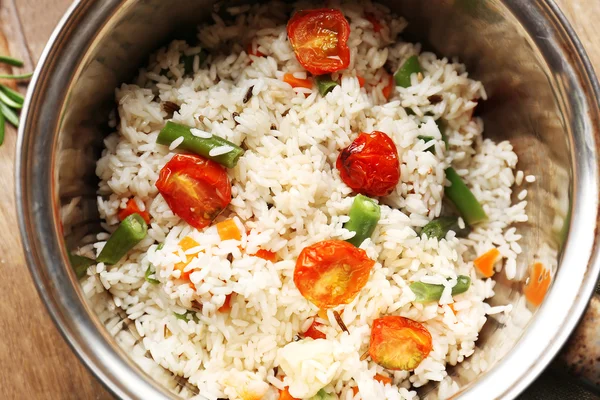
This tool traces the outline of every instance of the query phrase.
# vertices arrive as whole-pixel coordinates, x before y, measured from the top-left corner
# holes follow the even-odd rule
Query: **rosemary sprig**
[[[21,80],[25,80],[31,78],[33,75],[33,73],[27,73],[23,74],[18,74],[14,75],[10,74],[0,74],[0,79],[6,79]]]
[[[9,88],[5,85],[0,84],[0,146],[3,142],[5,134],[6,121],[18,128],[19,126],[19,115],[16,113],[23,107],[24,101],[24,97],[18,92]],[[23,61],[6,55],[0,55],[0,63],[6,64],[17,67],[21,67],[24,65]],[[29,79],[34,74],[30,73],[26,73],[24,74],[0,74],[0,79],[23,80]]]
[[[23,61],[20,60],[9,56],[6,56],[0,55],[0,63],[2,63],[17,67],[21,67],[24,65]]]

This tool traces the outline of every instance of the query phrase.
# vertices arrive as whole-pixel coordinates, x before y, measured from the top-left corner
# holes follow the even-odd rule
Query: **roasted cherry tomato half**
[[[347,242],[339,240],[326,240],[304,248],[297,259],[294,275],[294,283],[304,297],[320,308],[325,309],[334,307],[338,305],[350,303],[367,283],[372,268],[375,262],[367,256],[365,251]]]
[[[339,10],[331,9],[316,9],[296,12],[288,23],[287,28],[288,38],[299,62],[305,69],[314,75],[319,75],[342,70],[348,67],[350,60],[350,51],[347,45],[350,32],[350,27],[348,22]]]
[[[369,353],[373,361],[385,368],[392,370],[403,370],[410,371],[415,369],[429,354],[432,348],[432,338],[430,333],[421,323],[399,316],[385,316],[374,321],[371,333]]]
[[[161,170],[156,186],[173,212],[193,227],[201,229],[209,225],[227,206],[231,200],[231,184],[225,169],[215,162],[196,155],[182,154],[176,154]]]
[[[385,196],[390,194],[399,182],[400,176],[400,168],[397,150],[395,144],[389,136],[382,132],[376,131],[370,133],[362,133],[347,147],[340,152],[335,166],[339,169],[342,181],[356,192],[369,196]]]

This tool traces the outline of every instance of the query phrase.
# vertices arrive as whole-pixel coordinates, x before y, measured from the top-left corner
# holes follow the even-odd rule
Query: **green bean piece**
[[[370,198],[360,194],[355,197],[349,213],[350,220],[343,226],[348,230],[356,233],[355,236],[346,241],[357,247],[361,245],[365,239],[370,238],[380,218],[380,206]]]
[[[418,135],[418,139],[422,140],[426,143],[427,143],[432,140],[434,140],[434,137],[430,136],[420,135]],[[435,154],[435,146],[430,146],[426,151],[430,152],[434,154]]]
[[[334,89],[334,87],[339,85],[336,81],[332,80],[330,75],[321,75],[316,77],[316,80],[319,92],[323,97],[327,95],[327,93],[328,93]]]
[[[19,127],[19,118],[17,114],[5,104],[0,102],[0,113],[3,114],[7,121],[9,122],[17,128]]]
[[[27,73],[23,74],[18,74],[14,75],[10,74],[0,74],[0,79],[6,79],[21,80],[25,80],[31,78],[33,75],[33,73]]]
[[[422,68],[416,55],[415,55],[408,58],[395,74],[394,77],[397,86],[400,86],[406,88],[411,86],[411,75],[417,73],[422,72]]]
[[[444,289],[444,285],[438,284],[431,284],[420,282],[412,282],[409,287],[416,296],[415,302],[423,303],[437,301],[441,298]],[[471,284],[471,280],[468,276],[460,275],[457,278],[457,284],[453,287],[451,292],[452,296],[466,292],[469,288]]]
[[[452,167],[446,168],[446,178],[450,181],[451,185],[445,187],[445,194],[453,203],[456,207],[466,223],[471,226],[487,220],[488,218],[483,208],[471,191]]]
[[[178,149],[188,150],[206,158],[210,159],[223,165],[228,168],[232,168],[236,165],[238,160],[244,152],[242,148],[227,140],[218,136],[213,135],[209,138],[204,138],[192,135],[190,127],[169,121],[160,132],[157,138],[157,143],[168,146],[179,137],[183,137],[183,141],[178,147]],[[233,149],[227,153],[215,156],[210,156],[210,151],[221,146],[229,146]]]
[[[1,102],[14,109],[21,109],[24,105],[13,100],[2,91],[0,91],[0,102]]]
[[[180,61],[184,66],[184,74],[187,75],[191,75],[194,71],[194,67],[193,69],[195,56],[198,55],[199,57],[199,65],[203,64],[206,58],[206,54],[202,51],[201,52],[196,54],[186,55],[185,54],[180,57]]]
[[[441,119],[439,119],[435,121],[435,122],[438,127],[439,130],[443,141],[444,141],[446,150],[448,150],[449,146],[447,137],[445,133],[446,129],[446,123]]]
[[[5,120],[4,113],[3,115],[0,111],[0,145],[2,145],[4,140],[5,134]]]
[[[97,262],[102,262],[106,264],[116,264],[122,258],[147,235],[147,225],[143,218],[135,212],[123,220],[115,231],[108,240],[97,258]]]
[[[0,55],[0,63],[6,64],[17,67],[21,67],[24,65],[23,61],[9,56],[6,56]]]
[[[421,234],[426,234],[428,238],[434,238],[441,239],[445,238],[447,233],[451,230],[455,232],[457,237],[465,237],[471,231],[466,225],[464,229],[460,229],[458,222],[458,218],[449,216],[447,217],[440,217],[435,219],[431,221],[422,228]]]
[[[2,92],[13,101],[22,105],[24,104],[24,98],[19,92],[15,91],[4,85],[0,84],[0,91]]]
[[[82,278],[86,275],[88,268],[97,262],[87,257],[69,253],[69,259],[71,266],[75,272],[78,279]]]
[[[150,276],[155,274],[156,272],[152,269],[152,265],[150,264],[145,272],[145,276],[144,277],[147,282],[155,285],[160,283],[160,281],[156,279],[152,278],[150,278]]]

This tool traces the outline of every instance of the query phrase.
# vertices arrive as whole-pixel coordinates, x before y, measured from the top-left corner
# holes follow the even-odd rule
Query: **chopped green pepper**
[[[337,395],[326,392],[325,389],[320,389],[318,393],[309,399],[310,400],[336,400],[338,399]]]
[[[198,323],[198,319],[196,315],[196,312],[192,311],[186,311],[186,312],[182,314],[176,313],[175,312],[173,313],[176,318],[181,320],[188,321],[193,320]]]
[[[446,150],[448,150],[449,146],[447,137],[445,133],[446,129],[446,125],[444,121],[441,118],[435,121],[435,122],[438,127],[439,130],[443,141],[444,141]]]
[[[339,85],[336,81],[332,80],[330,75],[321,75],[316,77],[316,80],[319,92],[322,96],[326,96],[326,94],[333,90],[334,87]]]
[[[232,168],[236,165],[238,160],[244,152],[242,148],[227,140],[218,136],[213,135],[209,138],[205,138],[193,135],[190,127],[172,122],[168,121],[165,126],[160,132],[157,138],[157,143],[168,146],[174,141],[183,136],[183,141],[178,147],[179,149],[188,150],[206,158],[210,159],[223,165],[228,168]],[[224,146],[230,146],[232,150],[224,154],[213,156],[209,155],[212,150]]]
[[[355,232],[355,236],[346,241],[357,247],[359,247],[365,239],[370,238],[380,218],[380,208],[378,204],[370,198],[360,194],[355,197],[349,213],[350,220],[343,225],[347,230]]]
[[[97,262],[102,262],[106,264],[115,264],[143,239],[147,236],[147,224],[139,214],[135,213],[130,215],[122,221],[118,227],[108,240],[97,258]]]
[[[448,231],[453,230],[458,237],[463,237],[467,235],[470,230],[466,225],[464,229],[460,229],[457,217],[440,217],[431,221],[422,228],[421,234],[426,234],[428,238],[434,238],[441,239],[445,238]]]
[[[69,259],[70,263],[76,274],[77,278],[82,279],[86,274],[88,268],[96,263],[95,261],[87,257],[69,253]]]
[[[406,88],[411,86],[411,75],[417,73],[422,72],[422,68],[419,62],[418,56],[415,55],[408,58],[395,74],[394,77],[397,86],[400,86]]]
[[[445,194],[454,204],[467,224],[471,225],[471,226],[487,220],[487,216],[481,205],[470,190],[452,167],[450,167],[445,170],[447,180],[448,179],[452,185],[445,187]]]
[[[438,284],[432,284],[420,282],[412,282],[409,287],[417,297],[415,301],[421,303],[437,301],[441,298],[444,289],[444,285]],[[466,292],[469,288],[471,284],[471,280],[468,276],[460,275],[457,278],[457,284],[452,289],[452,296]]]
[[[418,135],[418,139],[422,140],[426,143],[427,143],[432,140],[434,140],[434,137],[430,136],[420,135]],[[435,146],[430,146],[426,151],[430,152],[434,154],[435,154]]]
[[[184,66],[184,71],[185,75],[189,75],[193,73],[194,71],[194,61],[196,54],[199,58],[199,65],[203,64],[206,58],[206,53],[205,55],[204,51],[200,51],[200,53],[188,55],[183,54],[180,58],[180,64],[182,63]]]
[[[155,274],[156,273],[152,268],[152,264],[150,264],[147,269],[145,273],[145,279],[148,283],[153,284],[155,285],[160,283],[160,281],[156,279],[152,278],[150,278],[150,276]]]

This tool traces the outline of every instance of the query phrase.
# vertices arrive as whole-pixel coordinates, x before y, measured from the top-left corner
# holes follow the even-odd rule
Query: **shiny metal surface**
[[[518,227],[524,234],[524,256],[518,260],[518,280],[514,283],[499,276],[493,304],[512,303],[515,317],[500,321],[490,318],[477,345],[490,357],[491,369],[477,377],[458,367],[452,372],[461,385],[461,399],[513,398],[536,377],[560,349],[584,312],[599,274],[598,237],[600,114],[598,108],[599,87],[583,49],[566,21],[551,1],[490,0],[483,2],[436,0],[383,1],[413,22],[405,38],[423,42],[440,55],[457,56],[466,63],[473,76],[483,81],[490,97],[480,112],[486,123],[486,135],[498,139],[511,139],[520,158],[518,168],[537,176],[536,190],[530,190],[528,212],[531,221]],[[105,296],[86,302],[66,259],[66,250],[81,243],[86,234],[101,230],[95,206],[94,164],[102,144],[108,112],[113,106],[113,90],[120,82],[127,81],[171,32],[186,24],[203,21],[216,6],[212,1],[158,0],[77,0],[57,29],[43,55],[28,98],[18,143],[17,199],[21,230],[31,272],[51,315],[70,344],[88,366],[118,397],[130,399],[175,398],[171,391],[188,393],[192,390],[146,359],[131,360],[123,350],[126,334],[138,340],[134,327]],[[559,263],[555,281],[543,305],[537,311],[527,307],[521,293],[532,260],[548,255]],[[81,196],[74,215],[61,219],[61,206]],[[420,391],[427,398],[436,398],[431,386]],[[135,362],[145,364],[143,373]],[[148,376],[163,382],[162,387]]]

